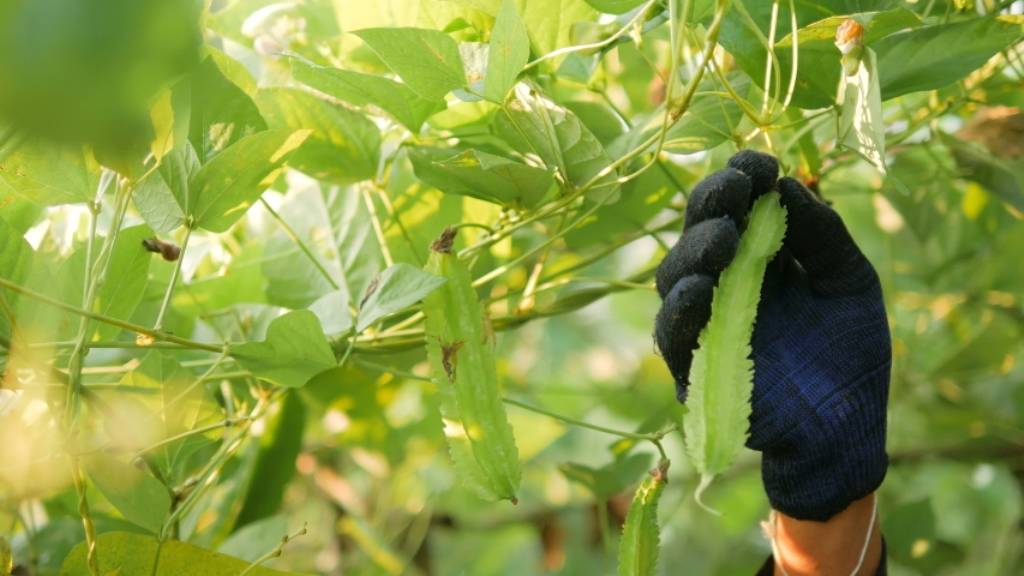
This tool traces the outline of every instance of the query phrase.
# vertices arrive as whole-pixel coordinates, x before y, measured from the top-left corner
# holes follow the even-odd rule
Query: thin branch
[[[260,201],[264,207],[278,223],[282,228],[286,234],[298,247],[329,284],[337,291],[340,287],[333,277],[312,251],[289,224],[275,211],[262,195]]]
[[[198,342],[166,333],[90,311],[60,301],[30,289],[26,288],[0,277],[0,287],[8,289],[35,300],[64,310],[68,312],[133,332],[151,337],[156,340],[175,343],[189,348],[220,353],[225,347],[207,343]]]

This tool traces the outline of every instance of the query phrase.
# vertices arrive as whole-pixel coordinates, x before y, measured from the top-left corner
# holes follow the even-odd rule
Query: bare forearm
[[[792,518],[781,513],[775,515],[775,576],[838,575],[845,576],[851,574],[857,565],[867,539],[867,546],[863,561],[857,574],[868,576],[875,574],[882,559],[882,544],[877,515],[873,514],[875,494],[871,494],[854,502],[847,508],[825,522],[805,521]]]

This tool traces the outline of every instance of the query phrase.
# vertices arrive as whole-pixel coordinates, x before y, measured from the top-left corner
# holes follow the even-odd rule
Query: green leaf
[[[351,328],[353,323],[352,316],[349,310],[350,297],[346,290],[341,289],[328,292],[319,298],[309,306],[309,310],[317,316],[321,323],[325,334],[332,336],[340,335],[346,332]]]
[[[529,59],[530,42],[528,34],[516,8],[514,0],[504,0],[495,22],[491,37],[486,76],[484,84],[484,97],[501,103],[515,83],[518,75]]]
[[[296,80],[328,95],[361,107],[377,107],[390,115],[413,132],[418,132],[426,119],[445,108],[444,99],[429,100],[421,97],[406,85],[385,77],[317,65],[297,58],[290,59],[293,76]]]
[[[140,225],[121,230],[112,251],[105,280],[97,292],[94,310],[106,316],[123,320],[130,320],[135,310],[143,298],[153,257],[142,245],[143,240],[154,235],[148,226]],[[94,338],[100,340],[113,339],[122,329],[105,323],[94,323],[96,328]]]
[[[171,438],[192,429],[196,424],[204,402],[204,389],[195,385],[195,379],[192,373],[181,366],[169,353],[159,350],[151,350],[143,358],[138,367],[125,375],[120,381],[120,385],[151,389],[158,392],[161,398],[161,406],[162,432],[163,438]],[[162,466],[162,472],[169,481],[178,478],[176,466],[181,458],[189,453],[189,449],[209,442],[204,438],[197,435],[167,444],[157,451],[151,452],[150,463],[156,463]]]
[[[884,174],[886,170],[885,157],[885,123],[883,117],[876,54],[871,48],[864,48],[861,62],[852,76],[843,75],[840,84],[841,110],[837,140],[843,145],[857,152],[878,170]]]
[[[514,436],[499,392],[492,335],[485,325],[483,312],[467,268],[452,251],[455,230],[447,229],[432,246],[426,269],[448,281],[424,299],[423,310],[426,317],[426,346],[433,380],[437,386],[441,397],[441,412],[447,444],[460,480],[485,500],[507,499],[515,503],[521,477],[519,459]]]
[[[357,322],[357,328],[360,332],[385,316],[403,309],[419,301],[445,283],[445,279],[424,271],[405,263],[396,263],[385,270],[371,286],[360,307]]]
[[[881,98],[885,100],[907,93],[943,87],[964,77],[982,65],[1001,50],[1020,40],[1024,29],[1021,24],[1011,23],[990,16],[963,21],[924,27],[887,36],[872,46],[878,55],[879,74],[881,85]]]
[[[86,469],[90,478],[100,491],[126,519],[154,533],[159,533],[164,520],[170,511],[171,502],[168,488],[159,482],[156,478],[129,464],[103,454],[97,454],[88,457],[85,461]]]
[[[409,156],[417,177],[446,193],[473,197],[498,204],[520,208],[530,208],[537,205],[547,194],[553,182],[552,170],[539,168],[477,150],[467,150],[453,155],[451,149],[416,147],[409,149]]]
[[[300,396],[290,392],[279,406],[279,410],[268,419],[268,426],[260,438],[260,444],[247,492],[235,525],[242,526],[269,517],[277,512],[283,500],[285,491],[296,471],[295,462],[301,450],[306,421],[306,408]]]
[[[246,525],[237,530],[219,546],[217,552],[249,562],[253,562],[280,544],[282,538],[287,534],[288,526],[287,518],[282,515],[275,515]]]
[[[602,12],[610,14],[623,14],[632,10],[643,3],[645,0],[586,0],[589,5]]]
[[[1024,212],[1024,160],[999,157],[981,146],[942,134],[941,139],[950,149],[962,176],[979,184],[1005,203],[1020,212]]]
[[[61,145],[32,139],[18,143],[13,151],[0,161],[0,188],[43,206],[88,202],[94,199],[98,189],[100,167],[90,151],[80,146]]]
[[[656,572],[660,538],[660,531],[657,518],[658,504],[667,480],[668,461],[662,461],[658,468],[653,469],[637,489],[627,514],[619,549],[618,572],[620,576],[653,576]]]
[[[183,82],[182,89],[188,91],[188,101],[191,113],[191,121],[189,127],[189,138],[200,160],[205,164],[219,152],[245,137],[266,130],[267,126],[251,97],[256,93],[256,83],[242,64],[216,49],[206,45],[208,56]]]
[[[132,199],[141,216],[154,231],[165,233],[175,230],[186,222],[185,208],[189,202],[195,203],[194,194],[190,194],[190,185],[200,166],[196,153],[190,142],[185,141],[164,156],[157,170],[140,181],[133,192]]]
[[[570,462],[560,465],[559,469],[567,478],[584,486],[598,499],[603,501],[622,492],[641,474],[649,467],[651,458],[650,454],[639,452],[632,452],[618,455],[615,460],[604,466],[596,468],[577,463]]]
[[[31,267],[34,251],[31,246],[24,238],[22,234],[8,224],[5,219],[0,218],[0,277],[19,284],[26,278]],[[14,295],[9,292],[4,292],[9,297]]]
[[[571,45],[573,24],[580,22],[588,22],[597,20],[599,13],[584,0],[514,0],[522,20],[526,26],[534,53],[538,55],[544,55],[558,48]],[[558,66],[563,58],[556,58],[551,61],[552,66]]]
[[[416,28],[372,28],[353,32],[358,36],[414,91],[427,100],[443,99],[449,92],[466,84],[462,61],[457,44],[451,37],[440,31]]]
[[[192,576],[236,576],[250,567],[250,563],[175,540],[170,540],[161,544],[156,537],[124,532],[110,532],[98,535],[96,543],[99,573],[107,576],[122,575],[179,576],[185,574]],[[74,548],[64,561],[60,572],[60,576],[90,576],[87,560],[87,542],[82,542]],[[286,576],[293,574],[258,566],[247,572],[247,576]]]
[[[376,173],[380,152],[381,140],[380,133],[375,124],[363,115],[327,101],[302,90],[286,88],[262,89],[256,96],[256,102],[271,128],[310,129],[311,133],[289,161],[292,167],[318,179],[342,185],[372,178]]]
[[[497,134],[518,151],[525,154],[533,153],[543,161],[545,165],[561,174],[563,180],[572,186],[581,186],[590,180],[611,163],[611,159],[600,142],[573,113],[532,89],[527,84],[519,84],[514,91],[515,97],[509,100],[495,117],[494,126]],[[611,194],[610,202],[615,202],[619,186],[611,184],[617,176],[614,172],[601,178],[590,196],[602,199]]]
[[[264,342],[249,342],[233,347],[230,352],[242,365],[260,378],[279,386],[294,388],[303,386],[315,375],[336,365],[336,361],[329,344],[324,336],[320,323],[312,312],[305,310],[288,312],[270,323]]]
[[[863,44],[871,47],[880,39],[895,32],[919,26],[922,22],[917,15],[902,7],[886,11],[849,14],[845,12],[809,24],[799,29],[797,40],[799,49],[796,85],[792,102],[803,108],[815,108],[831,105],[836,98],[837,90],[842,74],[841,54],[835,45],[836,31],[843,22],[851,18],[855,19],[864,29]],[[777,42],[775,51],[779,61],[780,75],[784,88],[788,85],[793,63],[792,50],[794,38],[791,32]],[[763,81],[764,62],[762,58],[758,74],[753,75],[760,86]],[[786,94],[783,89],[779,95]]]
[[[220,153],[195,175],[190,191],[195,200],[189,211],[194,215],[197,226],[215,232],[224,232],[239,219],[274,180],[288,158],[306,140],[310,130],[277,129],[264,131],[244,138]]]
[[[786,211],[779,203],[778,192],[762,195],[754,204],[746,231],[742,235],[736,255],[721,276],[714,293],[710,320],[700,334],[690,373],[688,412],[683,421],[684,426],[686,453],[702,479],[697,494],[698,501],[703,490],[714,476],[725,470],[743,447],[749,426],[750,400],[753,387],[753,364],[750,358],[750,342],[759,301],[763,277],[768,262],[780,247],[785,230]]]

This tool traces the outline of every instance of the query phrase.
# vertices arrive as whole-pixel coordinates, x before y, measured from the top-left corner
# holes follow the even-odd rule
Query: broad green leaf
[[[236,526],[242,526],[271,516],[277,512],[283,500],[285,491],[296,471],[295,462],[302,447],[306,421],[306,408],[300,396],[294,392],[288,394],[280,404],[276,413],[272,413],[267,426],[260,438],[260,444],[249,486],[239,514],[236,520]]]
[[[614,205],[602,207],[579,226],[565,235],[566,244],[575,250],[581,250],[589,246],[600,245],[615,237],[637,231],[664,208],[678,191],[677,181],[671,180],[661,168],[653,167],[623,186],[622,199]],[[666,163],[664,170],[671,170],[677,175],[685,173]]]
[[[184,141],[164,156],[157,170],[140,181],[132,194],[132,200],[145,221],[154,231],[165,233],[175,230],[186,222],[186,207],[195,202],[194,194],[190,194],[190,185],[200,166],[196,153],[190,142]]]
[[[553,182],[552,170],[539,168],[478,150],[467,150],[453,155],[451,149],[417,147],[409,149],[409,156],[417,177],[446,193],[473,197],[507,206],[530,208],[538,204],[547,194]]]
[[[504,0],[493,28],[488,56],[487,72],[484,85],[484,97],[501,103],[515,83],[519,73],[528,61],[530,48],[528,33],[518,13],[514,0]]]
[[[872,49],[864,47],[862,59],[853,75],[843,75],[840,86],[840,95],[838,104],[842,106],[839,123],[839,133],[837,139],[841,144],[855,151],[882,173],[886,173],[885,154],[885,123],[883,117],[876,56]]]
[[[683,116],[667,130],[664,145],[665,150],[682,153],[692,153],[711,149],[726,141],[731,140],[744,116],[738,104],[731,99],[715,94],[700,94],[720,90],[716,81],[705,80]],[[610,155],[614,157],[627,153],[658,132],[662,127],[664,120],[664,110],[659,110],[611,142],[607,147]],[[730,83],[741,95],[749,89],[749,79],[738,73],[729,76]],[[657,145],[651,144],[650,151]]]
[[[99,180],[100,167],[90,151],[80,146],[64,145],[31,139],[17,143],[12,153],[0,159],[0,188],[43,206],[88,202],[96,197]]]
[[[309,310],[317,316],[321,323],[326,335],[335,336],[345,333],[352,327],[353,321],[349,308],[350,302],[349,294],[343,289],[328,292],[319,298],[309,306]]]
[[[514,0],[520,16],[527,29],[534,54],[543,55],[562,47],[572,45],[572,26],[579,22],[595,21],[600,14],[584,0]],[[552,64],[557,66],[561,59],[553,59]]]
[[[628,127],[620,116],[606,104],[602,103],[584,100],[577,100],[562,103],[565,107],[572,111],[597,138],[605,146],[624,133]]]
[[[455,230],[448,228],[433,245],[426,268],[428,272],[444,278],[447,282],[424,299],[423,311],[426,316],[426,346],[433,379],[438,388],[441,399],[441,411],[448,447],[460,480],[481,497],[487,499],[506,499],[515,503],[521,476],[518,453],[513,433],[499,392],[492,336],[485,325],[483,312],[467,268],[452,251]]]
[[[147,225],[140,225],[121,230],[111,253],[105,280],[96,293],[94,311],[109,317],[124,320],[130,320],[136,308],[143,298],[150,268],[154,255],[143,248],[142,241],[154,235]],[[107,323],[94,323],[95,329],[94,338],[100,340],[111,340],[122,330]]]
[[[885,100],[907,93],[943,87],[962,78],[985,63],[991,57],[1024,37],[1024,28],[1021,24],[1008,22],[992,17],[986,17],[929,26],[890,35],[875,43],[872,47],[878,55],[878,72],[881,84],[881,98]]]
[[[293,76],[297,80],[328,95],[361,107],[377,107],[390,115],[413,132],[418,132],[426,119],[445,108],[443,99],[428,100],[423,98],[404,84],[395,81],[389,78],[352,71],[316,65],[297,58],[290,59]]]
[[[303,130],[278,129],[265,131],[245,137],[220,153],[196,174],[190,187],[190,194],[195,200],[189,211],[194,215],[197,226],[215,232],[224,232],[240,218],[274,180],[288,158],[306,139],[311,131]]]
[[[171,354],[160,350],[152,350],[145,355],[139,365],[121,379],[120,385],[151,389],[158,392],[161,398],[160,416],[162,421],[162,438],[171,438],[192,429],[198,420],[203,405],[204,389],[195,385],[195,377],[191,372],[182,367]],[[176,466],[181,458],[191,450],[209,441],[200,435],[195,435],[188,438],[167,444],[158,451],[151,453],[157,456],[149,461],[159,464],[165,477],[172,481],[178,478]]]
[[[28,274],[31,266],[34,251],[29,243],[24,239],[22,234],[8,224],[5,219],[0,218],[0,277],[16,283],[21,283]],[[11,292],[5,292],[10,298]]]
[[[443,99],[449,92],[466,84],[462,61],[457,44],[451,37],[440,31],[416,28],[372,28],[353,32],[371,47],[393,72],[397,74],[411,89],[427,100]]]
[[[214,48],[207,46],[208,57],[182,83],[182,89],[189,91],[189,104],[191,112],[189,138],[199,158],[204,164],[218,153],[241,139],[266,129],[267,125],[252,99],[256,91],[256,83],[242,64]]]
[[[88,457],[85,461],[86,469],[91,480],[100,491],[126,519],[154,533],[159,533],[164,520],[171,510],[171,503],[169,489],[152,476],[129,464],[107,455],[97,454]]]
[[[292,167],[318,179],[342,185],[372,178],[376,173],[381,143],[380,133],[375,124],[363,115],[327,101],[302,90],[287,88],[262,89],[255,98],[262,114],[272,128],[310,129],[311,133],[291,158],[290,163]]]
[[[1024,213],[1024,160],[997,156],[979,145],[948,136],[940,138],[949,148],[963,177],[978,183],[1006,204]]]
[[[700,334],[690,373],[688,412],[683,422],[684,426],[686,453],[702,479],[696,495],[698,499],[713,477],[726,469],[743,447],[749,426],[750,400],[753,387],[753,367],[750,343],[765,270],[768,262],[780,247],[785,230],[786,212],[779,202],[779,194],[773,192],[761,196],[754,204],[747,229],[743,233],[734,259],[721,275],[713,296],[710,320]]]
[[[260,269],[266,281],[264,289],[268,303],[294,309],[306,308],[333,289],[331,284],[288,235],[281,230],[270,236],[265,247]],[[332,277],[337,277],[336,268],[319,255],[315,254]]]
[[[419,301],[445,283],[445,279],[405,263],[396,263],[385,270],[372,285],[360,306],[357,321],[357,328],[360,332],[385,316],[404,309]]]
[[[849,15],[844,12],[839,15],[822,19],[800,28],[797,37],[798,48],[797,75],[793,102],[799,106],[809,108],[828,106],[836,99],[836,90],[842,74],[841,55],[835,44],[836,31],[843,22],[852,18],[863,27],[863,43],[867,46],[872,46],[880,39],[895,32],[920,26],[921,22],[918,16],[903,7],[880,12],[868,12]],[[792,34],[788,34],[775,44],[783,88],[788,87],[793,63],[792,52],[794,39]],[[760,76],[754,75],[758,84],[763,83],[763,60],[760,65]],[[779,95],[786,94],[783,89]]]
[[[639,475],[649,468],[651,455],[641,452],[632,452],[618,457],[607,465],[597,468],[573,462],[568,462],[559,466],[559,470],[569,479],[580,484],[585,487],[597,498],[602,501],[618,494],[627,488],[635,479]]]
[[[586,0],[589,5],[602,12],[610,14],[623,14],[632,10],[643,3],[645,0]]]
[[[599,141],[573,113],[532,89],[526,83],[520,83],[515,90],[515,96],[506,103],[495,117],[494,125],[496,133],[520,153],[537,155],[549,168],[557,171],[568,186],[577,187],[587,183],[611,163],[611,159]],[[608,202],[617,201],[618,185],[613,183],[616,176],[614,172],[601,178],[590,193],[592,198],[603,199],[610,195]]]
[[[121,575],[180,576],[186,574],[193,576],[237,576],[250,567],[251,563],[171,539],[161,544],[156,537],[124,532],[108,532],[97,536],[97,557],[100,573],[106,576]],[[82,542],[72,550],[65,560],[60,571],[60,576],[91,576],[87,564],[87,544]],[[287,576],[291,573],[274,570],[257,565],[247,572],[247,576]]]
[[[197,316],[223,310],[237,304],[262,304],[267,302],[263,290],[266,280],[260,271],[263,254],[263,246],[257,242],[246,245],[246,250],[231,261],[221,274],[193,279],[188,285],[188,290],[178,290],[172,298],[172,305],[174,310],[188,316]]]
[[[668,461],[662,461],[657,468],[653,469],[637,489],[629,509],[624,526],[619,548],[618,572],[620,576],[653,576],[656,572],[660,538],[660,532],[657,515],[660,497],[667,482]]]
[[[796,1],[797,24],[800,29],[797,84],[792,99],[793,104],[802,108],[819,108],[831,105],[834,101],[839,78],[839,52],[834,43],[835,28],[844,20],[850,17],[856,18],[865,28],[865,44],[873,47],[876,40],[887,34],[919,23],[918,18],[904,9],[896,7],[897,2],[891,1],[817,0],[812,2]],[[738,9],[731,9],[726,13],[719,38],[721,45],[733,55],[740,67],[759,87],[763,87],[765,76],[766,52],[763,44],[751,30]],[[779,65],[779,81],[772,75],[772,93],[778,86],[780,98],[784,97],[789,81],[792,61],[791,14],[788,3],[779,1],[775,52]],[[744,2],[744,6],[763,37],[768,38],[774,2]]]
[[[258,377],[279,386],[295,388],[305,385],[313,376],[336,365],[335,357],[315,315],[307,310],[291,311],[274,320],[268,328],[265,341],[259,342],[249,342],[232,347],[231,353],[243,367],[251,371]]]
[[[282,538],[287,534],[288,524],[287,518],[282,515],[277,515],[247,524],[238,529],[226,540],[219,547],[217,552],[249,562],[255,561],[280,544]]]

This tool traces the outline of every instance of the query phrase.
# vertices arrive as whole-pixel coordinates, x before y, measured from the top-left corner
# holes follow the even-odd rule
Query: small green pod
[[[781,246],[786,227],[786,209],[779,203],[779,193],[771,192],[760,197],[755,203],[733,260],[721,275],[713,296],[710,320],[700,334],[690,373],[689,397],[687,403],[689,410],[684,419],[685,446],[688,457],[702,478],[695,497],[702,506],[701,495],[714,476],[728,468],[745,444],[751,410],[750,400],[753,388],[753,367],[750,344],[765,272],[768,263]]]
[[[667,480],[668,460],[662,460],[657,468],[651,470],[648,477],[643,481],[636,491],[626,518],[620,543],[618,572],[620,576],[647,576],[655,574],[659,548],[660,532],[657,517],[658,502]]]
[[[515,503],[521,476],[518,454],[513,433],[499,392],[492,336],[485,324],[484,313],[475,291],[469,271],[452,251],[455,229],[449,228],[432,244],[426,271],[446,279],[445,283],[424,298],[423,311],[425,315],[426,345],[433,380],[438,387],[447,443],[457,471],[463,482],[483,498],[490,500],[506,499]]]

